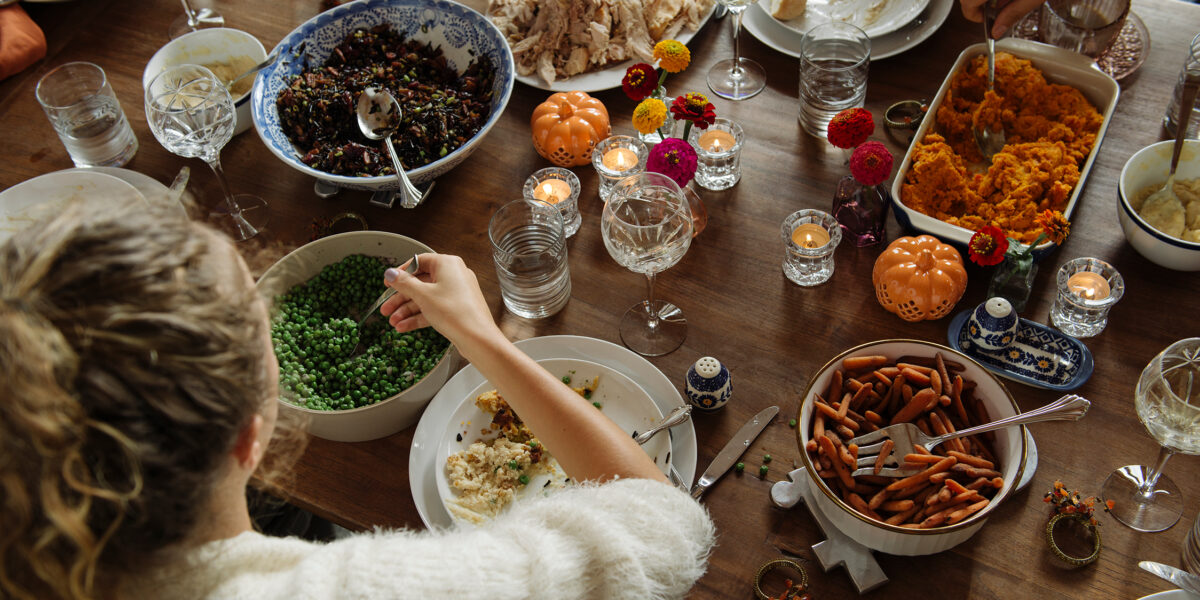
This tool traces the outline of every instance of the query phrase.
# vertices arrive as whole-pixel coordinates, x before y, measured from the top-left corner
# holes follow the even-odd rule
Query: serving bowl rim
[[[1134,153],[1127,159],[1122,168],[1118,178],[1118,202],[1123,212],[1145,232],[1149,234],[1157,240],[1184,250],[1200,251],[1200,242],[1191,242],[1168,235],[1149,225],[1132,207],[1129,203],[1129,198],[1125,186],[1125,178],[1130,167],[1138,157],[1156,148],[1172,145],[1175,140],[1164,140],[1145,146]],[[1185,146],[1194,146],[1196,151],[1200,155],[1200,139],[1185,139]]]

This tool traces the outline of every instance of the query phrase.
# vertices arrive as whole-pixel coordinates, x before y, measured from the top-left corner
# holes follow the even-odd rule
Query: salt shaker
[[[1012,344],[1016,337],[1018,318],[1011,304],[1007,299],[1000,297],[994,297],[980,304],[972,313],[967,324],[969,341],[980,350],[998,351],[1005,348]]]
[[[728,369],[713,357],[702,357],[689,368],[686,376],[685,389],[689,401],[698,409],[706,411],[714,411],[724,406],[732,395],[732,379]]]

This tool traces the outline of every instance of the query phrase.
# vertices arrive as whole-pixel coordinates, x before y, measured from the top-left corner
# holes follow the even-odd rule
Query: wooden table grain
[[[729,192],[702,194],[708,213],[708,225],[679,264],[658,276],[658,294],[684,308],[690,330],[683,348],[651,362],[681,386],[683,372],[699,356],[712,355],[727,363],[737,384],[733,400],[720,413],[694,417],[702,470],[741,424],[766,405],[780,405],[781,415],[746,452],[747,473],[727,475],[703,498],[720,531],[707,573],[692,590],[693,598],[752,598],[751,581],[759,564],[781,556],[796,556],[808,566],[814,598],[852,598],[858,596],[843,571],[821,572],[809,547],[823,536],[805,509],[782,510],[771,505],[767,492],[800,457],[786,420],[795,415],[800,394],[817,368],[848,347],[878,339],[900,337],[945,342],[947,320],[909,324],[884,311],[874,299],[869,272],[882,247],[839,246],[833,279],[820,287],[802,289],[783,278],[779,224],[797,208],[829,209],[836,181],[847,172],[842,153],[803,133],[797,122],[798,63],[744,34],[742,52],[767,67],[768,86],[760,96],[738,103],[715,99],[718,114],[741,122],[746,132],[742,181]],[[1057,478],[1087,494],[1098,492],[1104,476],[1117,466],[1152,461],[1158,448],[1137,420],[1132,400],[1136,379],[1150,358],[1177,339],[1200,334],[1196,310],[1200,276],[1163,269],[1142,258],[1125,241],[1117,220],[1117,179],[1124,162],[1136,150],[1166,137],[1160,123],[1188,44],[1200,22],[1200,7],[1175,0],[1134,0],[1134,9],[1151,31],[1152,48],[1142,69],[1122,83],[1120,101],[1074,217],[1072,234],[1062,248],[1042,262],[1025,317],[1047,323],[1058,265],[1082,255],[1111,261],[1125,277],[1127,289],[1103,334],[1085,341],[1096,360],[1095,374],[1078,392],[1094,402],[1090,414],[1081,422],[1032,425],[1041,458],[1032,486],[1003,503],[976,537],[949,551],[930,557],[877,556],[891,581],[868,598],[1135,598],[1171,587],[1135,567],[1143,559],[1179,564],[1181,542],[1200,508],[1200,458],[1179,455],[1166,467],[1186,496],[1185,516],[1164,533],[1139,534],[1102,515],[1104,551],[1096,564],[1073,572],[1054,567],[1041,537],[1048,510],[1041,497]],[[598,225],[601,208],[591,167],[575,168],[585,191],[580,203],[584,226],[569,242],[573,297],[561,314],[535,322],[504,313],[486,236],[487,219],[499,204],[518,197],[526,175],[547,164],[530,145],[529,114],[548,93],[518,84],[503,116],[472,157],[442,178],[432,198],[416,210],[375,208],[363,192],[344,192],[329,201],[314,196],[311,180],[274,159],[253,131],[238,136],[224,149],[223,162],[235,191],[256,193],[270,202],[272,223],[261,239],[239,246],[257,268],[309,239],[312,221],[350,210],[363,214],[373,228],[417,237],[439,251],[461,255],[477,274],[502,329],[513,340],[558,333],[616,341],[619,317],[645,292],[642,277],[619,267],[604,250]],[[146,125],[140,83],[143,66],[162,43],[181,6],[173,0],[91,0],[59,4],[23,4],[48,35],[47,59],[0,84],[0,189],[72,164],[34,98],[35,82],[52,67],[67,61],[89,60],[105,68],[141,145],[129,167],[168,183],[183,164],[190,165],[200,218],[221,200],[218,186],[203,162],[175,157],[158,144]],[[292,501],[349,528],[423,527],[407,486],[411,428],[379,441],[349,444],[313,439],[286,492]],[[961,49],[978,41],[980,26],[965,21],[956,10],[938,32],[911,51],[871,64],[867,104],[877,117],[895,100],[932,97]],[[214,0],[230,26],[249,31],[270,47],[321,9],[319,1]],[[692,67],[669,82],[671,92],[707,91],[703,78],[710,65],[732,54],[731,19],[713,21],[692,40]],[[616,130],[628,132],[632,104],[618,89],[596,94],[608,105]],[[1054,400],[1056,393],[1009,384],[1020,406],[1027,410]],[[989,272],[973,267],[961,309],[983,301]],[[905,147],[879,129],[874,136],[900,157]],[[766,452],[775,457],[765,478],[753,475]],[[889,237],[901,234],[892,222]]]

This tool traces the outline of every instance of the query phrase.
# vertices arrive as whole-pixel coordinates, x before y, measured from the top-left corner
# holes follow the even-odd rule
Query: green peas
[[[790,419],[787,425],[791,428],[795,428],[797,425],[797,420],[795,419]]]
[[[530,479],[528,475],[524,474],[523,474],[518,477],[519,484],[525,485],[529,483]]]
[[[738,474],[743,472],[745,468],[745,464],[743,462],[739,462],[735,464],[735,470]]]
[[[760,476],[766,476],[768,472],[769,468],[766,464],[763,465],[759,467],[759,472]]]
[[[763,462],[764,464],[769,463],[772,461],[772,456],[769,454],[764,454],[763,458]]]

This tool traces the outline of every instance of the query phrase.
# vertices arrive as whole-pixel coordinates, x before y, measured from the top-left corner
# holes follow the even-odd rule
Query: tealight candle
[[[828,243],[830,239],[828,232],[821,225],[814,223],[804,223],[795,228],[791,235],[792,241],[802,248],[818,248]]]
[[[717,153],[727,151],[734,147],[736,143],[736,139],[730,132],[714,128],[708,130],[699,136],[698,142],[701,147],[710,152]]]
[[[607,200],[615,183],[623,178],[638,174],[644,171],[648,153],[646,145],[636,137],[617,135],[604,139],[593,148],[591,158],[593,166],[598,175],[599,195],[602,201]]]
[[[782,267],[786,278],[801,286],[808,287],[818,285],[827,281],[834,273],[834,252],[841,239],[841,230],[836,220],[830,215],[821,211],[809,209],[803,209],[788,216],[781,225],[781,237],[785,247],[785,255]]]
[[[706,129],[692,128],[688,141],[695,148],[697,156],[697,169],[694,180],[701,188],[717,191],[730,188],[737,184],[741,176],[741,152],[746,140],[742,127],[735,122],[725,118],[718,118]]]
[[[533,193],[533,197],[538,200],[542,200],[551,204],[556,204],[569,197],[571,193],[571,187],[567,182],[556,178],[550,178],[540,181],[535,187]]]
[[[1081,271],[1070,276],[1067,282],[1068,289],[1086,300],[1101,300],[1108,297],[1110,293],[1110,287],[1107,281],[1100,274],[1088,271]]]
[[[523,188],[523,197],[528,200],[539,201],[554,205],[559,211],[562,217],[565,237],[570,237],[579,229],[581,222],[581,215],[578,209],[578,200],[581,187],[578,177],[570,170],[557,167],[549,167],[533,173],[526,181]]]
[[[627,148],[619,147],[611,149],[604,153],[602,161],[605,167],[614,171],[623,172],[633,168],[639,163],[638,158],[635,152]]]

